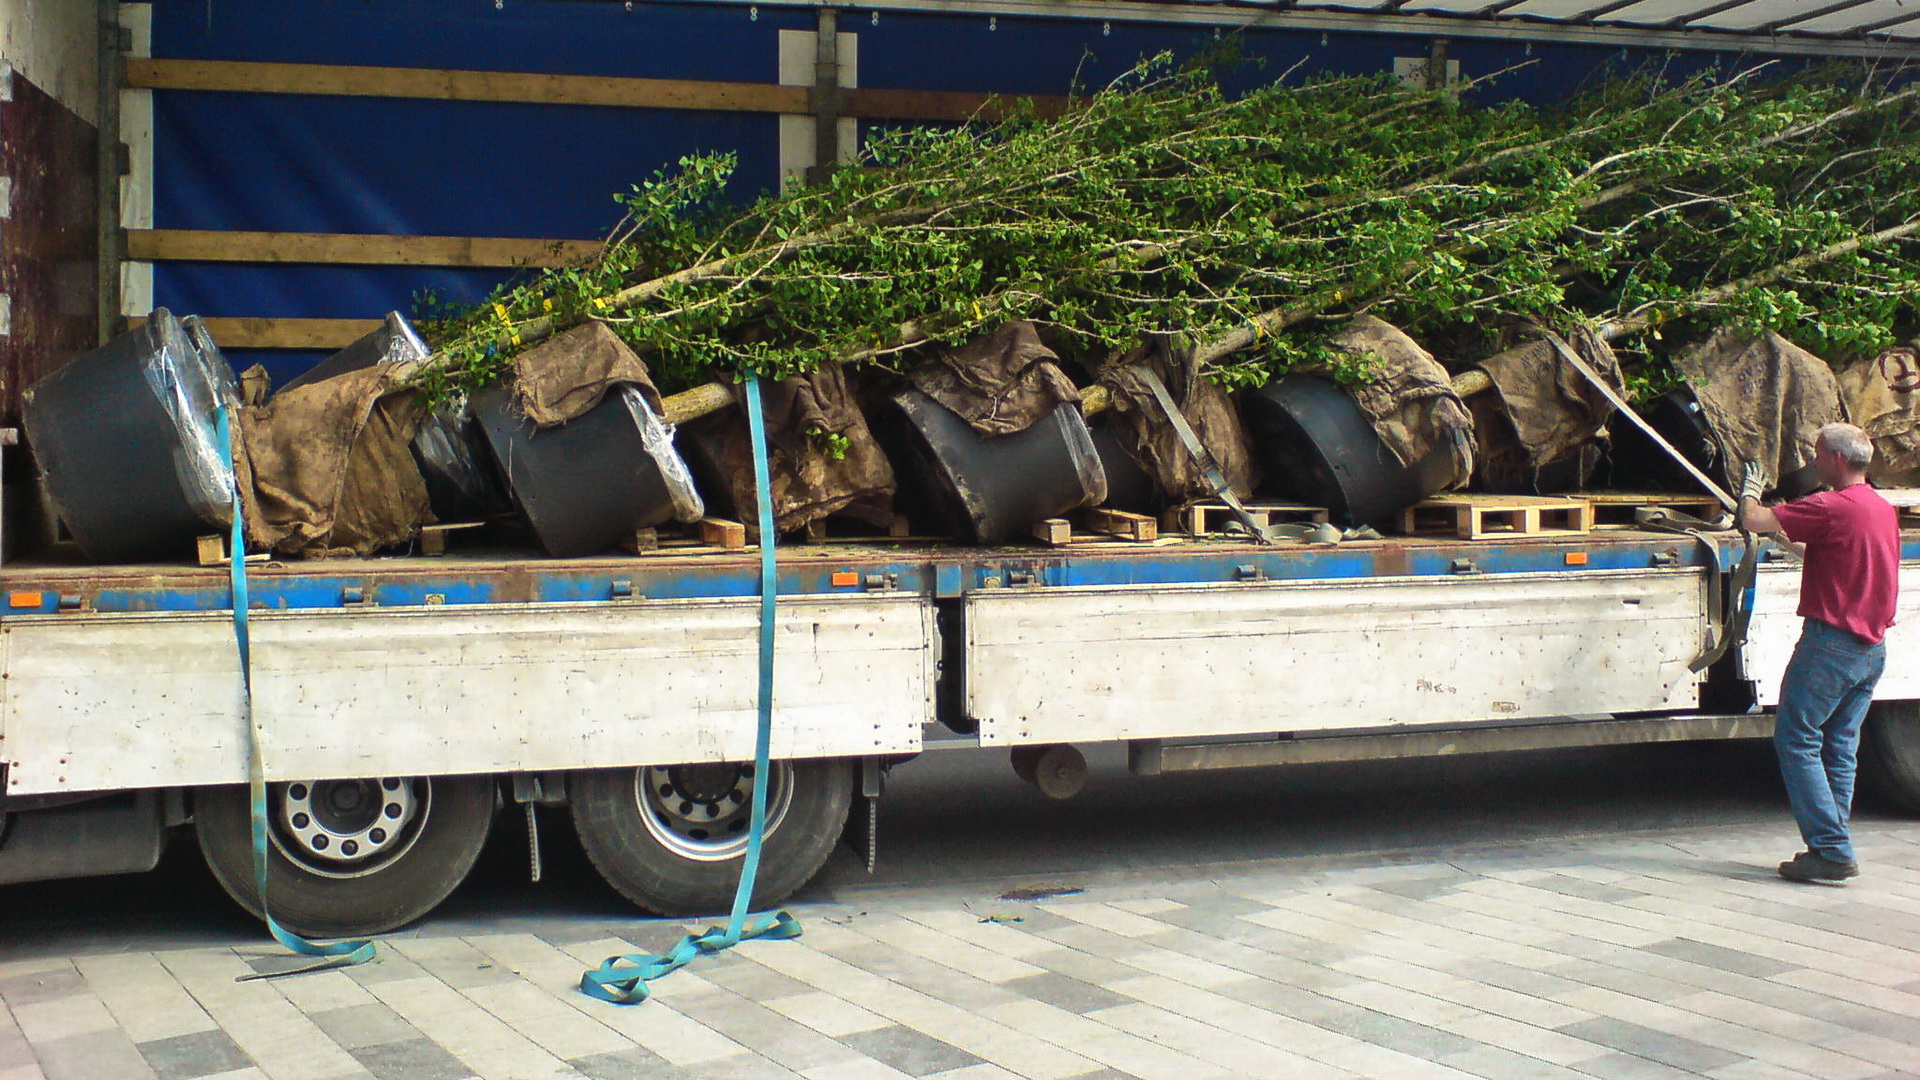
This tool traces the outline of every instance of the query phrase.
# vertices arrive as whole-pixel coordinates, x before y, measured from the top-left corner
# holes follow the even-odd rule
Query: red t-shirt
[[[1871,487],[1862,481],[1838,491],[1818,493],[1772,507],[1788,539],[1807,545],[1798,614],[1850,632],[1869,644],[1880,642],[1894,621],[1900,558],[1900,539],[1896,511]]]

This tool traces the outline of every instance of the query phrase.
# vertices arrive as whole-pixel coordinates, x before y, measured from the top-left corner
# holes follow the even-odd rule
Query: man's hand
[[[1743,476],[1739,496],[1740,501],[1752,500],[1758,502],[1766,489],[1766,476],[1759,463],[1751,460],[1743,463]]]
[[[1748,461],[1743,464],[1743,475],[1738,502],[1738,523],[1742,528],[1752,532],[1766,534],[1780,531],[1781,525],[1776,515],[1769,509],[1759,504],[1759,500],[1766,487],[1766,477],[1758,462]]]

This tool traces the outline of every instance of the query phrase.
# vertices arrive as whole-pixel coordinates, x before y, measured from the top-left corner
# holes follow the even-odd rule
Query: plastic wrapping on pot
[[[405,318],[397,312],[388,312],[381,325],[278,388],[281,392],[348,372],[383,363],[397,363],[424,359],[431,353],[424,341]]]
[[[430,411],[409,446],[427,487],[433,512],[440,521],[464,521],[492,517],[511,512],[512,506],[504,481],[495,467],[483,433],[464,396]]]
[[[1025,533],[1034,523],[1085,505],[1098,505],[1107,499],[1107,475],[1078,405],[1064,402],[1028,427],[1012,434],[985,437],[961,417],[918,389],[908,389],[890,398],[898,410],[883,434],[900,481],[897,497],[907,508],[936,516],[945,531],[973,543],[996,544]]]
[[[217,439],[215,407],[231,389],[230,368],[224,384],[210,373],[214,366],[173,315],[161,307],[142,325],[38,381],[22,396],[26,431],[59,516],[87,557],[104,562],[187,558],[195,537],[230,525],[234,474]]]
[[[238,407],[241,401],[240,389],[236,373],[199,317],[190,314],[179,321],[205,373],[215,401],[231,410]]]
[[[513,404],[509,390],[494,387],[474,395],[472,408],[510,492],[550,556],[565,557],[595,554],[630,538],[635,531],[672,520],[693,521],[704,515],[704,507],[686,467],[673,445],[673,432],[633,386],[618,383],[596,406],[565,424],[539,430]]]

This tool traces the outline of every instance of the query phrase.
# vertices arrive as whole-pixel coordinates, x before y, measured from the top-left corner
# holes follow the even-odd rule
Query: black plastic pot
[[[1093,444],[1107,478],[1107,494],[1104,505],[1118,510],[1146,514],[1157,513],[1168,501],[1153,478],[1126,449],[1125,442],[1110,422],[1095,421],[1090,427]]]
[[[1445,446],[1437,446],[1413,466],[1404,465],[1379,437],[1352,397],[1331,380],[1309,375],[1289,375],[1273,381],[1247,397],[1242,411],[1267,477],[1266,487],[1275,495],[1308,505],[1327,507],[1332,520],[1343,525],[1390,523],[1404,508],[1443,489],[1453,478],[1453,459]]]
[[[195,537],[229,526],[234,477],[216,437],[214,410],[222,391],[209,374],[210,367],[177,319],[164,308],[155,310],[144,325],[79,358],[35,383],[22,397],[26,431],[57,512],[83,553],[97,562],[170,561],[189,557]]]
[[[1728,492],[1736,492],[1740,485],[1739,464],[1726,460],[1712,426],[1691,387],[1681,386],[1654,397],[1639,411],[1648,424],[1706,475]],[[1669,491],[1698,491],[1701,485],[1667,453],[1635,425],[1622,421],[1613,424],[1613,485],[1626,489],[1645,488]],[[1817,467],[1810,465],[1788,474],[1768,494],[1769,498],[1797,498],[1817,490],[1821,483]]]
[[[433,410],[424,419],[409,447],[428,490],[429,501],[436,518],[443,522],[470,521],[505,514],[513,508],[503,480],[493,465],[484,436],[465,402],[454,401]],[[378,364],[425,359],[431,351],[401,314],[389,312],[382,325],[279,388],[279,393]]]
[[[995,544],[1026,533],[1033,524],[1084,505],[1098,505],[1107,499],[1107,477],[1078,406],[1065,403],[1021,432],[985,438],[958,416],[919,390],[909,389],[892,395],[893,415],[877,429],[899,478],[899,498],[911,517],[916,511],[934,516],[943,531],[972,543]]]
[[[550,556],[567,557],[599,553],[631,537],[635,531],[673,520],[692,521],[705,512],[684,462],[672,446],[672,434],[637,391],[622,385],[611,390],[599,404],[568,423],[538,431],[513,404],[510,392],[499,387],[474,395],[471,407],[513,498]]]

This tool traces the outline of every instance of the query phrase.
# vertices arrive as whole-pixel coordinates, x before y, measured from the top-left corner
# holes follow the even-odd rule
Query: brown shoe
[[[1787,880],[1804,883],[1819,882],[1836,882],[1859,876],[1858,863],[1832,860],[1811,851],[1802,851],[1791,860],[1778,864],[1778,874]]]

